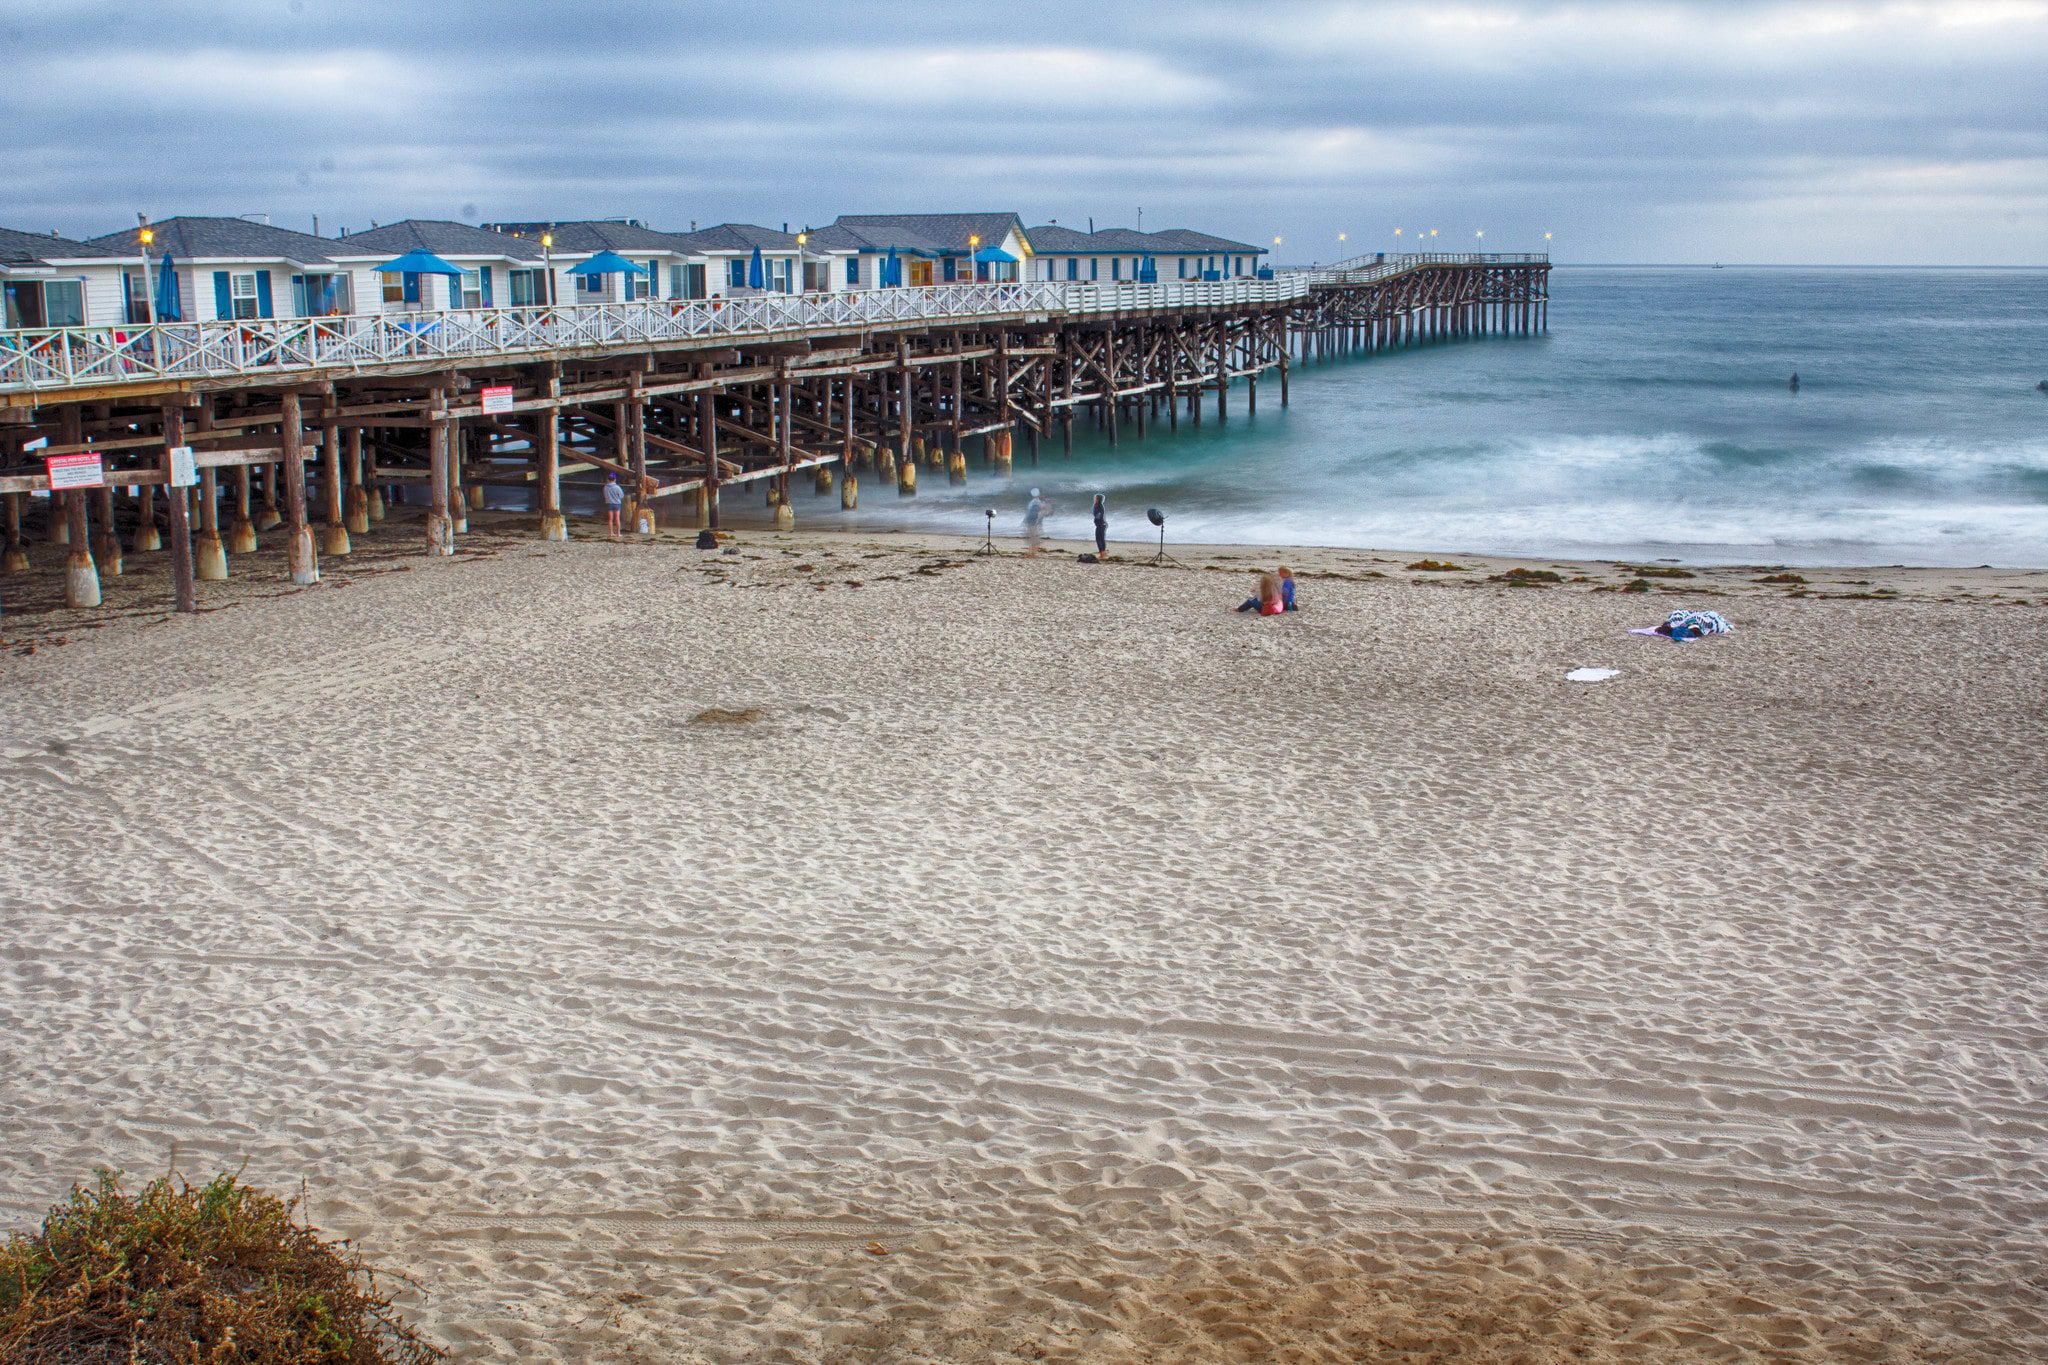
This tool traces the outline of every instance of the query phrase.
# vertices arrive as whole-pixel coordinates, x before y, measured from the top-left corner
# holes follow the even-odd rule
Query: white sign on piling
[[[198,482],[197,468],[193,450],[190,446],[169,447],[170,465],[170,487],[192,487]]]
[[[103,459],[99,453],[86,452],[73,454],[46,456],[45,461],[49,488],[53,492],[102,487],[104,483]]]
[[[49,446],[49,439],[46,435],[26,442],[22,446],[23,453],[31,453]]]
[[[514,403],[515,388],[510,385],[500,385],[481,388],[481,411],[486,414],[505,412],[512,410]]]

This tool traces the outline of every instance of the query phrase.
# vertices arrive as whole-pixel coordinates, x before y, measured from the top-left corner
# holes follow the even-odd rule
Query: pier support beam
[[[162,428],[164,439],[161,467],[166,481],[171,537],[170,550],[175,610],[181,613],[197,613],[194,550],[189,521],[188,508],[183,489],[167,486],[171,474],[169,448],[185,444],[185,422],[182,406],[167,403],[162,409]]]
[[[316,551],[308,518],[303,443],[303,419],[300,393],[288,390],[282,396],[282,451],[286,491],[287,559],[292,581],[301,586],[311,586],[319,581]]]
[[[452,420],[447,415],[448,391],[444,388],[435,391],[429,424],[429,464],[428,477],[430,501],[426,527],[429,555],[450,557],[454,552],[454,525],[450,513],[450,447],[454,436]]]
[[[346,479],[343,522],[346,529],[351,535],[368,534],[371,519],[369,497],[364,485],[364,452],[363,429],[359,426],[351,426],[347,434]]]
[[[19,493],[0,494],[0,502],[4,502],[4,551],[0,551],[0,573],[26,573],[30,567],[22,532],[22,503],[26,495]]]
[[[547,408],[540,413],[538,434],[540,520],[538,537],[545,541],[565,541],[569,538],[560,500],[560,418],[558,408]]]

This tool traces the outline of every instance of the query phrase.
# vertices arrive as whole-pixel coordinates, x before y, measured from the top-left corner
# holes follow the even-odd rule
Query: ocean
[[[955,489],[926,468],[914,499],[864,478],[859,512],[847,516],[801,481],[795,508],[803,525],[981,533],[990,507],[998,535],[1016,535],[1028,487],[1043,487],[1055,537],[1086,538],[1091,494],[1106,494],[1116,540],[1153,541],[1144,509],[1164,511],[1168,543],[1297,544],[1578,558],[1801,565],[2048,566],[2048,392],[2048,271],[1625,267],[1561,267],[1554,271],[1548,336],[1491,338],[1297,366],[1284,412],[1275,382],[1262,383],[1258,416],[1248,417],[1240,383],[1226,425],[1215,424],[1212,395],[1202,424],[1109,445],[1079,422],[1072,457],[1061,455],[1056,433],[1032,467],[1020,436],[1012,479],[993,478],[971,446],[969,484]],[[727,508],[755,520],[753,499],[735,494]]]

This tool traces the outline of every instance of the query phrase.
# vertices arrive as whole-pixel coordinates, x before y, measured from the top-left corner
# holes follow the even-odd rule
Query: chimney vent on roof
[[[789,224],[786,220],[782,225],[782,232],[787,235],[789,231]]]

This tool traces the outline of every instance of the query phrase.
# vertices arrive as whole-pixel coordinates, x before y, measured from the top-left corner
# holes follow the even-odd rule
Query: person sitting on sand
[[[1296,583],[1290,569],[1282,564],[1276,571],[1280,582],[1280,593],[1284,611],[1292,612],[1297,610],[1296,595]]]
[[[1241,613],[1254,612],[1262,616],[1281,615],[1287,610],[1282,597],[1281,579],[1275,573],[1262,572],[1258,578],[1256,595],[1239,605],[1235,610]]]

